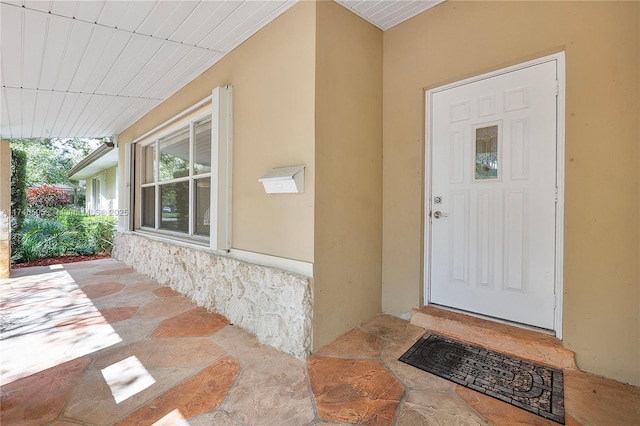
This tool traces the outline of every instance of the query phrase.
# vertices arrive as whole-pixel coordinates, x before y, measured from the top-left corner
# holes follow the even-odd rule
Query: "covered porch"
[[[389,315],[377,315],[316,351],[305,361],[259,343],[256,338],[232,324],[223,316],[206,311],[175,291],[113,259],[14,270],[10,279],[2,280],[1,407],[0,421],[4,424],[43,425],[179,424],[184,425],[272,425],[361,424],[394,425],[506,424],[551,425],[555,423],[397,361],[398,357],[428,330]],[[640,389],[569,368],[564,370],[566,425],[635,424],[639,414]],[[503,326],[483,331],[488,338],[497,333],[524,335]]]

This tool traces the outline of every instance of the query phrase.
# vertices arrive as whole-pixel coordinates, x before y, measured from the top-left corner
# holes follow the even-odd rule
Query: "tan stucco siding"
[[[316,99],[316,187],[315,210],[314,319],[314,347],[317,348],[381,311],[381,286],[382,120],[382,32],[332,1],[320,1],[317,8]]]
[[[233,86],[233,148],[232,244],[233,248],[309,262],[313,261],[314,141],[315,45],[315,4],[302,1],[276,19],[140,120],[119,135],[120,151],[120,164],[124,164],[124,146],[140,136],[208,96],[215,87],[229,84]],[[258,179],[272,168],[305,164],[305,194],[289,194],[267,195]]]
[[[564,344],[576,352],[578,365],[582,369],[629,383],[640,384],[640,293],[639,148],[640,2],[446,2],[384,33],[384,122],[383,289],[383,311],[400,315],[421,304],[423,283],[424,116],[424,89],[564,50],[566,54],[566,148],[564,290]]]

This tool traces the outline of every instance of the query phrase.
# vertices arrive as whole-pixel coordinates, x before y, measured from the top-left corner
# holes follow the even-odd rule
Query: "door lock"
[[[447,215],[439,211],[435,211],[433,214],[433,217],[436,219],[438,219],[442,217],[447,217]]]

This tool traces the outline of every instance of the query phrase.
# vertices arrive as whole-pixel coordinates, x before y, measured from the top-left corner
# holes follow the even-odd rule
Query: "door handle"
[[[438,219],[442,217],[447,217],[447,215],[439,211],[435,211],[433,214],[433,217],[436,219]]]

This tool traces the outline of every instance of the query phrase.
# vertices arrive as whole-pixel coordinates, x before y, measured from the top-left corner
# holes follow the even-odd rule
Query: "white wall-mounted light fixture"
[[[263,186],[267,194],[286,193],[304,193],[304,173],[305,165],[300,165],[298,166],[294,166],[278,168],[274,168],[258,180],[263,184]]]

